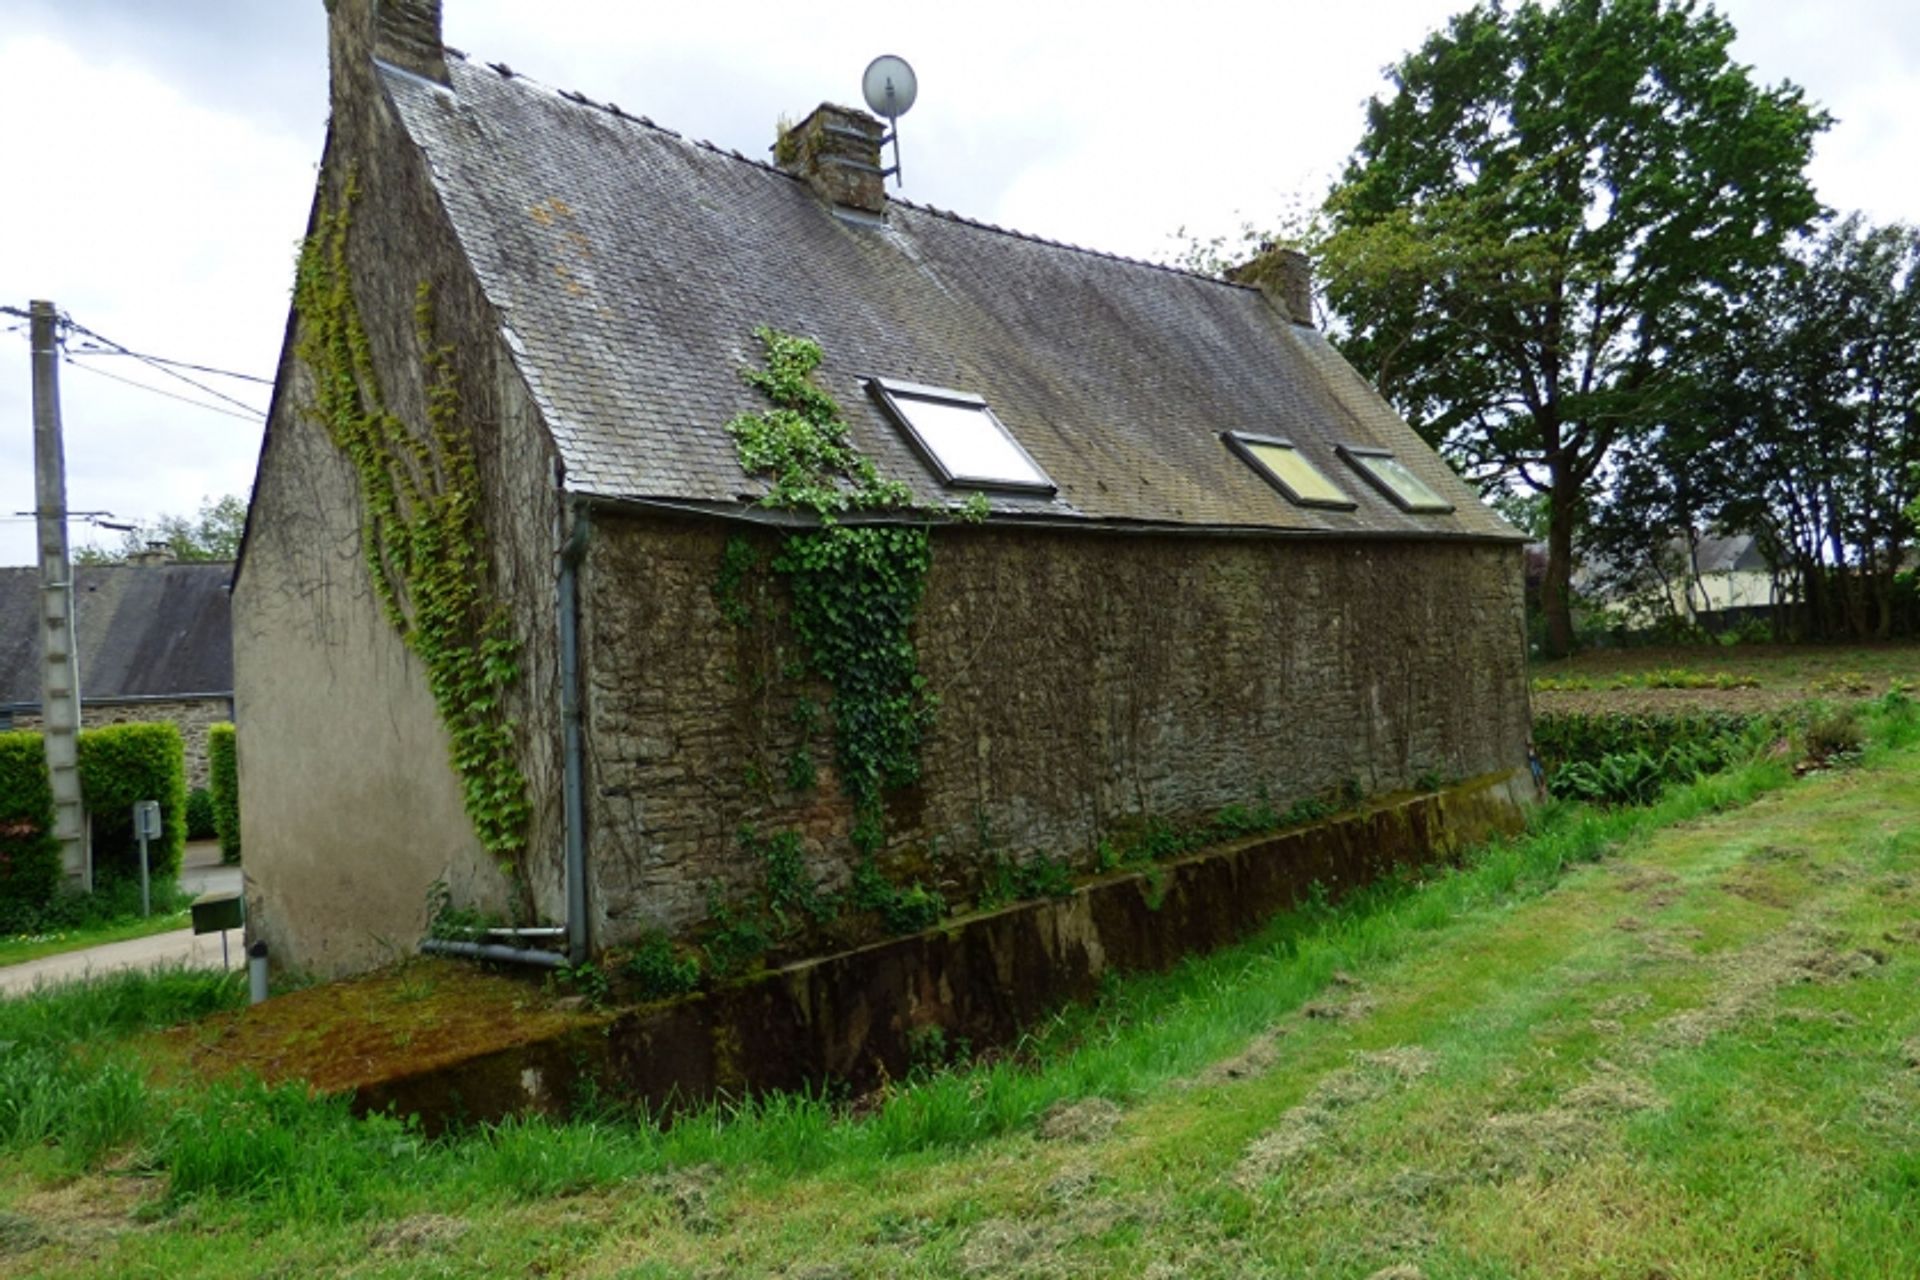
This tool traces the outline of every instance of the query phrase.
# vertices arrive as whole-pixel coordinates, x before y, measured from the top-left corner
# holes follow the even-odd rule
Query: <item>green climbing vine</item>
[[[790,621],[810,670],[830,684],[835,761],[843,790],[855,806],[854,843],[867,854],[879,847],[882,792],[911,784],[919,777],[919,747],[935,709],[910,634],[932,558],[925,525],[848,524],[841,517],[857,512],[907,509],[913,504],[906,486],[879,478],[872,463],[853,447],[838,403],[811,380],[824,355],[813,341],[763,328],[755,332],[765,351],[765,368],[746,367],[741,375],[772,403],[769,411],[742,414],[727,425],[744,469],[772,481],[762,505],[812,513],[819,524],[787,536],[769,567],[786,581],[791,598]],[[736,556],[722,565],[722,602],[735,597],[740,569]]]
[[[426,669],[430,689],[450,735],[452,761],[463,786],[465,808],[484,847],[504,862],[524,849],[530,811],[526,782],[517,764],[504,695],[518,677],[517,647],[507,609],[492,593],[483,529],[478,518],[479,481],[471,435],[462,419],[453,349],[436,341],[431,291],[424,281],[418,286],[413,320],[426,381],[425,431],[414,430],[389,408],[376,373],[365,329],[352,295],[346,249],[358,179],[350,174],[339,205],[322,208],[299,256],[294,300],[300,320],[297,354],[314,375],[313,413],[356,470],[362,501],[362,543],[372,584],[387,616]]]

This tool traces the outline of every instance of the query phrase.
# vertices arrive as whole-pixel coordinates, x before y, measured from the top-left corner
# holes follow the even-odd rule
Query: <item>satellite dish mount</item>
[[[878,57],[869,64],[863,75],[863,95],[868,108],[887,121],[890,132],[880,139],[882,146],[891,141],[893,148],[893,166],[882,171],[882,177],[893,175],[897,187],[902,183],[897,122],[913,105],[917,95],[917,79],[911,66],[902,58],[891,54]]]

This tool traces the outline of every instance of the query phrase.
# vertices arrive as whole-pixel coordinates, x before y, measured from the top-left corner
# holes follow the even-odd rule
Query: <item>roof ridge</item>
[[[692,146],[798,183],[805,179],[773,164],[702,139],[691,138],[644,115],[633,115],[612,102],[600,102],[577,90],[562,89],[511,68],[506,62],[480,63],[462,51],[449,47],[445,53],[467,64],[494,71],[504,79],[523,82],[573,104],[594,109]],[[1236,290],[1258,292],[1253,286],[1187,268],[1077,244],[1007,227],[891,194],[888,202],[954,223],[1037,244],[1181,276]]]

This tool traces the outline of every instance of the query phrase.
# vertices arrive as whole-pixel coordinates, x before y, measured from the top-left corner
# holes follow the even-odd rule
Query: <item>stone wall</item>
[[[83,700],[82,727],[88,729],[118,724],[168,722],[177,724],[182,732],[188,788],[208,787],[207,729],[212,725],[233,720],[232,699],[225,697],[216,698],[99,703]],[[16,713],[12,718],[12,727],[21,730],[38,730],[43,723],[38,713]]]
[[[1230,804],[1286,806],[1300,797],[1400,791],[1424,776],[1452,779],[1523,768],[1529,719],[1522,630],[1520,550],[1507,544],[1350,542],[1026,530],[992,525],[940,528],[916,637],[924,674],[941,701],[919,785],[893,800],[882,867],[934,881],[952,897],[966,896],[986,859],[1050,854],[1088,867],[1102,838],[1122,838],[1151,819],[1195,820]],[[788,763],[802,746],[796,709],[803,697],[824,704],[830,691],[791,679],[792,645],[776,624],[737,628],[722,617],[712,591],[724,546],[743,526],[691,519],[599,517],[584,579],[592,813],[589,836],[597,942],[607,946],[648,927],[684,928],[705,916],[710,893],[737,894],[758,887],[762,869],[738,837],[742,829],[801,831],[817,881],[842,887],[853,868],[849,811],[831,771],[830,729],[823,725],[807,747],[820,773],[811,791],[788,787]],[[765,585],[750,600],[759,615],[778,614],[778,589]],[[748,535],[767,553],[779,536],[759,529]]]

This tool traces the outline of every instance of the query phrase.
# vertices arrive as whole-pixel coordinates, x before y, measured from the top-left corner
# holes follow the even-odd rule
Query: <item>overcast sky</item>
[[[799,116],[823,99],[857,102],[859,71],[878,52],[903,54],[919,71],[920,99],[901,130],[907,197],[990,221],[1101,249],[1157,259],[1171,255],[1175,230],[1222,234],[1320,196],[1360,133],[1362,102],[1382,84],[1381,73],[1466,0],[1065,5],[1041,3],[634,4],[629,0],[446,0],[448,44],[747,154],[763,154],[779,115]],[[271,377],[284,330],[294,248],[303,231],[325,127],[326,75],[322,0],[0,0],[0,306],[49,297],[81,324],[140,352]],[[1741,33],[1734,52],[1768,83],[1792,79],[1838,119],[1819,144],[1812,172],[1824,202],[1882,220],[1920,220],[1920,7],[1907,0],[1736,0],[1722,5]],[[62,366],[70,508],[139,521],[196,510],[203,497],[247,491],[258,454],[259,426],[108,381],[112,374],[206,398],[123,356]],[[0,564],[31,563],[33,498],[27,341],[0,316]],[[264,408],[267,387],[207,379],[222,392]],[[74,541],[118,541],[77,523]]]

